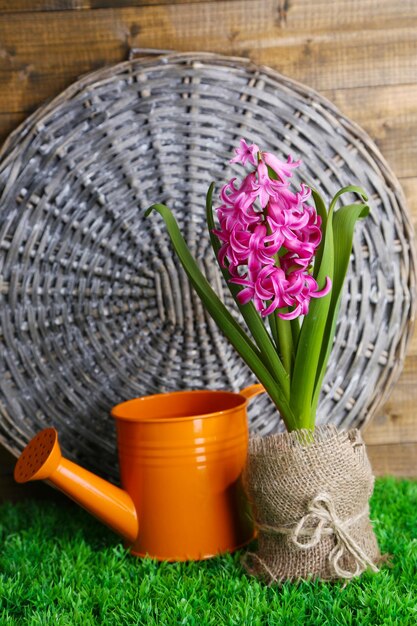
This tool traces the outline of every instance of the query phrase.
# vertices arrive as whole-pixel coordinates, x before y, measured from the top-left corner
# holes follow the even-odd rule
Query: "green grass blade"
[[[251,301],[244,305],[240,304],[237,298],[240,288],[229,281],[230,276],[227,270],[218,263],[225,281],[245,321],[262,356],[263,361],[277,381],[287,398],[289,398],[290,386],[289,377],[279,357],[273,342],[259,314]],[[206,198],[206,217],[211,244],[215,255],[216,261],[218,262],[218,252],[220,248],[220,243],[217,237],[212,233],[215,228],[213,215],[212,202],[214,187],[214,182],[209,187]]]
[[[343,207],[336,212],[333,218],[334,248],[334,273],[329,312],[324,335],[316,378],[315,385],[315,389],[312,408],[315,412],[318,402],[321,386],[332,347],[343,287],[348,267],[352,249],[354,229],[357,220],[365,218],[369,213],[369,206],[365,204],[354,204]]]
[[[268,586],[261,579],[243,574],[241,550],[206,560],[173,563],[159,562],[154,559],[132,557],[116,535],[72,502],[56,497],[52,491],[47,501],[30,499],[14,503],[7,501],[0,504],[1,549],[0,566],[0,623],[4,626],[64,626],[174,626],[182,624],[196,626],[408,626],[416,625],[417,591],[416,508],[417,504],[417,481],[391,478],[377,478],[370,503],[372,519],[382,554],[396,555],[376,575],[367,572],[347,585],[343,580],[331,583],[311,580]],[[2,496],[16,493],[9,478],[2,474]],[[394,467],[394,455],[387,457],[387,467]]]
[[[155,209],[164,219],[174,249],[192,285],[209,313],[227,338],[258,379],[263,385],[280,412],[289,431],[295,427],[295,420],[289,403],[279,384],[274,378],[264,364],[261,357],[260,352],[250,339],[231,315],[212,288],[202,273],[190,252],[182,236],[177,223],[169,208],[161,204],[154,204],[146,212],[146,217]]]

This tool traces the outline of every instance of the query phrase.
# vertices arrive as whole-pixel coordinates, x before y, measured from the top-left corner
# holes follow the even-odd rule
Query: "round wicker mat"
[[[354,251],[333,349],[319,408],[319,423],[329,421],[339,426],[361,426],[388,393],[401,368],[414,310],[415,264],[411,228],[398,183],[368,136],[315,92],[272,71],[243,60],[204,54],[178,54],[156,59],[139,59],[101,70],[83,78],[29,118],[7,141],[0,156],[0,327],[2,347],[0,362],[0,441],[16,455],[36,432],[49,425],[58,428],[64,453],[101,474],[117,480],[114,426],[108,409],[126,398],[168,390],[203,387],[238,390],[253,381],[251,375],[204,311],[173,255],[162,221],[157,214],[145,220],[143,211],[154,201],[163,201],[174,210],[186,239],[218,293],[231,305],[227,288],[223,286],[208,241],[204,212],[205,193],[212,180],[219,186],[230,177],[235,167],[227,164],[241,136],[285,157],[303,158],[302,178],[318,187],[328,200],[340,186],[352,183],[363,186],[369,195],[373,215],[356,228]],[[278,415],[267,398],[261,396],[250,405],[251,430],[265,434],[279,429]]]

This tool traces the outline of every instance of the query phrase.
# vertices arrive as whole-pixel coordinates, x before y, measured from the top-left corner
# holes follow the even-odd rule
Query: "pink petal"
[[[243,138],[240,141],[240,146],[235,149],[236,156],[230,160],[230,163],[239,163],[243,165],[248,161],[253,165],[257,166],[257,156],[259,152],[259,147],[255,144],[248,145]]]
[[[318,291],[311,292],[310,295],[311,297],[318,298],[322,297],[326,295],[330,292],[332,285],[331,279],[328,277],[326,277],[326,282],[325,286],[322,290]]]
[[[254,294],[253,289],[249,288],[248,288],[241,290],[236,296],[241,305],[246,304],[252,300]]]
[[[292,312],[284,313],[278,313],[278,317],[279,317],[284,320],[291,320],[297,318],[301,313],[301,308],[299,304]]]
[[[281,179],[288,178],[292,176],[292,170],[300,165],[302,161],[293,162],[291,155],[289,155],[286,163],[277,158],[274,154],[267,152],[263,152],[262,156],[265,162]]]

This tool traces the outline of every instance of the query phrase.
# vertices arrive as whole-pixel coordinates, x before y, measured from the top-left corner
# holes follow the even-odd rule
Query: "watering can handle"
[[[249,386],[238,392],[248,400],[255,396],[260,394],[261,393],[265,392],[264,386],[258,383]]]

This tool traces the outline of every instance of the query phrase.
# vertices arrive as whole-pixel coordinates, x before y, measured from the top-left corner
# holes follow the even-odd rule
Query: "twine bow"
[[[313,548],[322,540],[323,536],[335,534],[336,544],[328,556],[329,562],[337,577],[346,579],[350,579],[360,574],[369,567],[374,572],[379,572],[378,568],[348,532],[348,528],[362,517],[368,514],[368,506],[358,515],[343,521],[337,515],[334,504],[330,496],[325,493],[319,493],[309,504],[307,513],[302,517],[294,528],[280,527],[260,526],[261,530],[271,531],[280,534],[287,534],[295,546],[302,550],[307,550]],[[353,557],[356,567],[354,572],[343,569],[340,565],[340,561],[346,552]],[[301,540],[303,536],[305,541]]]

